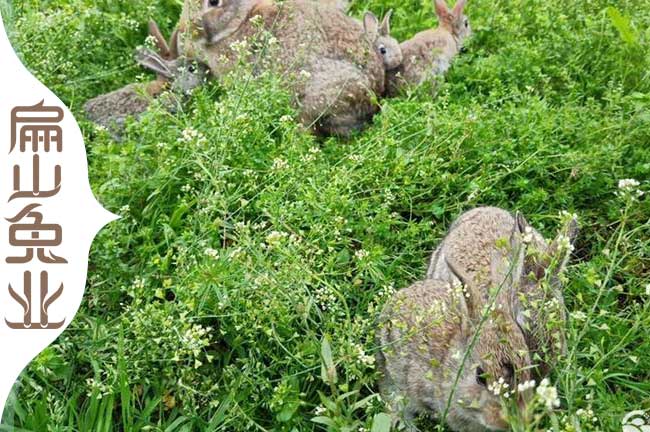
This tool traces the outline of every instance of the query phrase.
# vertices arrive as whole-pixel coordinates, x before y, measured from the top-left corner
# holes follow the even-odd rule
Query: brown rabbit
[[[490,275],[487,271],[494,254],[498,252],[500,240],[507,239],[515,226],[521,231],[529,244],[522,276],[514,287],[516,296],[515,301],[516,322],[521,327],[532,355],[539,364],[537,379],[546,376],[559,355],[566,351],[566,343],[563,324],[566,319],[566,315],[560,277],[565,268],[578,231],[577,221],[573,218],[564,226],[556,239],[549,245],[539,233],[530,227],[521,214],[512,215],[508,211],[494,207],[481,207],[469,211],[460,216],[452,225],[448,233],[431,257],[426,277],[436,279],[449,279],[453,274],[447,263],[448,259],[454,261],[465,273],[478,280],[489,282]]]
[[[394,96],[407,86],[419,85],[426,81],[434,80],[445,73],[448,69],[453,59],[461,51],[464,41],[472,34],[468,18],[462,13],[467,0],[458,0],[454,8],[450,10],[444,0],[434,0],[435,9],[440,25],[435,29],[431,29],[420,32],[410,39],[401,43],[401,47],[404,60],[401,66],[390,73],[386,85],[388,95]]]
[[[381,56],[386,71],[392,70],[402,65],[403,57],[400,45],[398,41],[390,35],[390,21],[392,14],[392,10],[389,10],[384,17],[380,25],[378,18],[371,12],[365,12],[363,20],[363,24],[366,35],[375,48],[377,54]]]
[[[397,292],[384,308],[377,333],[378,354],[377,361],[382,377],[380,384],[381,393],[390,404],[397,421],[401,418],[410,430],[415,430],[411,422],[416,415],[425,414],[441,419],[444,414],[449,427],[456,432],[472,432],[507,429],[508,424],[502,416],[500,396],[495,394],[494,383],[500,381],[509,386],[503,391],[511,391],[517,388],[517,383],[529,381],[531,361],[524,336],[515,321],[511,286],[521,277],[525,246],[513,232],[510,245],[501,253],[494,256],[490,266],[493,280],[498,281],[498,285],[483,284],[468,274],[463,273],[451,260],[447,264],[452,276],[450,280],[427,279]],[[530,395],[530,391],[510,393],[523,409]],[[483,293],[493,290],[496,303],[489,309],[483,300]]]
[[[231,70],[238,60],[239,54],[233,47],[244,42],[254,41],[261,28],[270,33],[278,42],[278,49],[273,51],[256,50],[247,60],[263,67],[265,63],[289,76],[286,80],[300,110],[301,122],[319,133],[348,136],[356,130],[361,129],[378,110],[376,96],[384,93],[385,74],[382,59],[374,53],[373,47],[366,38],[361,24],[341,11],[326,4],[302,0],[288,0],[276,3],[268,0],[185,0],[180,26],[184,31],[181,41],[181,51],[187,56],[196,58],[209,65],[215,78]],[[264,62],[258,62],[259,57],[264,55]]]
[[[146,48],[136,50],[136,60],[143,66],[157,73],[157,79],[145,84],[130,84],[122,88],[109,93],[98,96],[86,102],[84,110],[88,119],[101,126],[106,127],[113,135],[118,141],[126,119],[131,116],[136,117],[146,111],[153,99],[158,97],[169,88],[178,93],[187,93],[204,82],[207,76],[207,67],[200,65],[196,65],[179,56],[178,49],[178,32],[174,32],[169,44],[165,40],[156,23],[150,19],[149,26],[149,34],[154,38],[158,49],[158,53]],[[164,102],[173,109],[173,97]]]

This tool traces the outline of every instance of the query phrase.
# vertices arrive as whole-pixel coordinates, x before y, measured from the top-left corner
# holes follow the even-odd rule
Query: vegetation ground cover
[[[82,122],[95,194],[108,209],[123,216],[102,231],[93,246],[85,301],[67,331],[32,363],[18,382],[5,423],[28,431],[165,431],[324,430],[370,430],[374,416],[386,410],[377,396],[373,337],[375,317],[389,294],[423,277],[428,256],[458,213],[481,204],[520,210],[548,238],[558,230],[561,210],[578,213],[582,230],[568,273],[565,296],[569,313],[569,354],[550,379],[559,391],[562,407],[527,430],[619,430],[623,414],[650,406],[650,201],[635,190],[647,191],[650,172],[650,3],[645,0],[618,1],[613,8],[606,0],[470,0],[467,9],[475,35],[434,94],[425,87],[383,103],[370,128],[349,140],[317,139],[299,128],[281,77],[266,73],[253,79],[246,67],[196,91],[180,112],[172,114],[157,106],[129,127],[122,143],[83,119],[81,105],[89,98],[134,81],[151,79],[133,62],[133,49],[145,41],[147,20],[153,16],[169,34],[182,7],[178,0],[21,0],[0,7],[14,45],[25,64],[67,104]],[[370,0],[354,2],[352,13],[358,16],[367,8],[379,14],[394,8],[393,34],[402,40],[437,22],[428,0]],[[333,386],[322,380],[323,340],[328,340],[338,380]],[[639,179],[639,187],[619,189],[619,179]]]

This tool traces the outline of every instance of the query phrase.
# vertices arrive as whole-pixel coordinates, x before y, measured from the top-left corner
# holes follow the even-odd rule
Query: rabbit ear
[[[463,291],[457,297],[461,318],[461,324],[464,328],[468,328],[470,322],[476,317],[477,309],[473,303],[476,293],[472,291],[474,290],[471,277],[462,269],[456,265],[454,261],[445,256],[445,262],[452,275],[462,283]],[[452,287],[455,285],[453,278],[449,281]]]
[[[466,4],[466,0],[458,0],[454,7],[452,11],[453,16],[458,19],[459,18],[460,18],[463,13],[463,10]]]
[[[371,12],[365,12],[363,19],[363,23],[366,34],[372,38],[377,36],[379,33],[379,25],[378,18]]]
[[[159,53],[163,58],[167,58],[170,53],[170,49],[157,24],[154,20],[150,19],[148,24],[149,34],[155,38],[156,44]]]
[[[170,39],[169,58],[170,60],[176,59],[180,56],[179,49],[179,45],[178,41],[179,35],[179,30],[175,29]]]
[[[153,71],[162,76],[168,79],[173,79],[173,74],[167,65],[164,59],[157,53],[145,48],[141,48],[136,51],[136,61],[142,66]]]
[[[449,21],[451,17],[451,12],[448,7],[445,1],[446,0],[434,0],[434,2],[435,10],[436,14],[441,21]]]
[[[390,22],[392,15],[393,11],[391,8],[385,15],[382,21],[381,25],[379,29],[379,33],[383,36],[389,36],[390,34]]]

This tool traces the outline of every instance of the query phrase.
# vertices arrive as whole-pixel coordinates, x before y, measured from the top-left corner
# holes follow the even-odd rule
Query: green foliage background
[[[548,238],[555,234],[561,209],[579,213],[582,229],[567,285],[570,355],[552,378],[563,399],[555,430],[620,430],[620,418],[628,411],[650,407],[650,223],[650,202],[617,196],[617,180],[636,177],[647,192],[650,169],[650,5],[649,1],[470,0],[467,10],[476,33],[435,95],[425,88],[385,102],[370,128],[350,140],[318,140],[298,128],[280,77],[266,74],[253,80],[245,69],[196,91],[182,111],[173,115],[156,106],[139,122],[132,122],[121,144],[82,119],[85,100],[133,81],[151,79],[132,61],[133,49],[144,42],[147,18],[154,17],[169,35],[180,12],[180,0],[17,0],[1,8],[14,45],[25,64],[67,104],[83,123],[94,191],[106,208],[124,217],[103,230],[93,245],[87,293],[79,314],[64,335],[36,359],[20,379],[1,430],[58,431],[322,430],[325,426],[312,422],[315,408],[323,403],[333,431],[370,429],[373,416],[385,409],[375,395],[373,320],[389,293],[423,277],[428,256],[458,213],[481,204],[521,210]],[[367,8],[379,14],[394,8],[393,34],[401,40],[437,23],[428,0],[372,0],[355,2],[351,13],[359,15]],[[339,380],[338,386],[326,386],[320,376],[323,335],[328,335]],[[598,418],[595,422],[577,411],[591,408]]]

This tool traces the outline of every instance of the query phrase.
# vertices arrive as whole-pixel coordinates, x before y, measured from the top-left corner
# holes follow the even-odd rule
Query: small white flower
[[[300,76],[303,78],[307,79],[311,78],[311,73],[305,70],[301,70],[300,72]]]
[[[275,170],[283,170],[289,167],[289,165],[287,161],[281,158],[275,158],[273,161],[272,169]]]
[[[634,179],[621,179],[618,183],[618,187],[620,191],[619,196],[629,196],[633,198],[638,198],[644,195],[644,192],[640,188],[640,182]]]
[[[535,380],[528,380],[530,381],[526,381],[523,383],[518,384],[517,390],[521,393],[526,392],[527,390],[535,388],[536,383]]]
[[[266,243],[270,246],[276,245],[280,243],[282,239],[286,238],[288,235],[287,233],[278,231],[272,231],[267,235],[266,239]]]
[[[210,257],[214,259],[216,259],[220,256],[219,255],[218,251],[212,248],[206,248],[205,250],[205,254]]]
[[[326,413],[326,409],[324,406],[320,405],[314,409],[314,414],[318,416],[322,415]]]
[[[549,410],[551,410],[560,406],[560,401],[558,397],[557,389],[553,386],[550,385],[550,381],[546,378],[541,381],[539,386],[536,391],[537,394],[541,399]]]
[[[530,226],[526,226],[524,231],[523,242],[526,244],[530,244],[533,240],[533,232],[531,227]]]
[[[355,256],[358,260],[362,260],[368,256],[369,256],[369,252],[363,249],[360,249],[355,252]]]

